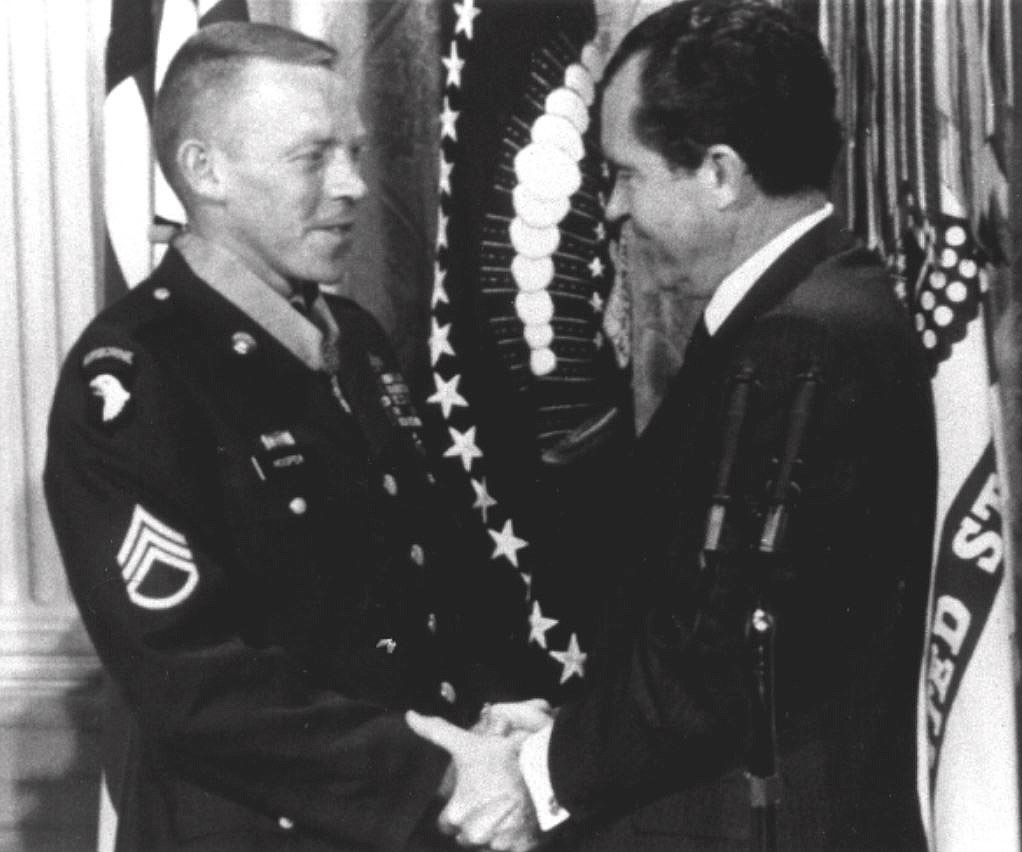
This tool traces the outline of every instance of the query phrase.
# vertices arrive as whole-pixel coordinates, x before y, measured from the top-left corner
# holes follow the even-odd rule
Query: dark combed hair
[[[686,0],[667,7],[645,19],[624,38],[605,70],[604,88],[627,61],[636,56],[644,60],[640,81],[641,101],[633,115],[633,129],[642,143],[661,154],[672,166],[692,170],[701,163],[707,149],[714,144],[728,144],[744,159],[756,183],[767,195],[786,195],[812,188],[827,190],[841,142],[841,128],[835,117],[835,86],[833,72],[817,37],[788,13],[761,0]]]
[[[253,60],[266,60],[292,65],[338,69],[338,54],[330,45],[290,29],[264,23],[224,22],[203,26],[184,43],[169,64],[155,102],[152,123],[153,142],[160,166],[171,185],[180,196],[183,190],[174,161],[178,148],[188,127],[188,118],[201,99],[222,97],[247,63]]]

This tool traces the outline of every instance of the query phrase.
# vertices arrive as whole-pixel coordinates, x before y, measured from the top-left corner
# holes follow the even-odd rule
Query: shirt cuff
[[[552,722],[525,739],[520,750],[519,761],[521,772],[534,806],[540,828],[544,831],[549,831],[569,818],[571,814],[558,803],[552,787],[549,770],[548,759],[549,744],[553,727]]]

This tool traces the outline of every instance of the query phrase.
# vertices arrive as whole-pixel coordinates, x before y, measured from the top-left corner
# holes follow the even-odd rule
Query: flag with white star
[[[482,532],[480,550],[488,576],[515,579],[515,640],[521,647],[545,694],[557,701],[584,679],[584,661],[598,596],[592,556],[612,476],[596,477],[593,466],[551,471],[541,460],[543,451],[627,397],[627,378],[619,370],[601,331],[603,309],[613,277],[603,212],[608,188],[593,121],[596,89],[606,55],[597,45],[596,18],[591,0],[446,0],[441,6],[441,40],[437,59],[441,90],[438,102],[438,205],[433,289],[428,344],[433,387],[427,398],[427,421],[439,440],[451,489]]]
[[[887,255],[932,368],[939,462],[935,548],[918,704],[918,786],[921,811],[932,849],[949,852],[978,849],[1017,852],[1020,847],[1016,611],[1004,455],[996,362],[989,347],[988,326],[996,317],[992,288],[1006,283],[1005,259],[1015,256],[1005,220],[1010,188],[1003,169],[1012,129],[998,108],[1010,113],[1013,79],[1012,0],[949,0],[945,3],[821,4],[821,32],[842,35],[829,45],[844,98],[842,119],[849,139],[840,186],[848,221],[873,246]]]

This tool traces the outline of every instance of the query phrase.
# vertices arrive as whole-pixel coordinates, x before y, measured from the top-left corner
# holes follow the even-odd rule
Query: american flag
[[[1011,66],[1011,52],[1004,49],[1008,5],[958,1],[924,16],[922,34],[931,36],[932,102],[923,100],[937,174],[926,202],[929,209],[925,259],[914,300],[916,325],[937,362],[934,382],[939,460],[938,525],[920,698],[920,797],[932,847],[939,852],[982,848],[1015,852],[1020,848],[1018,736],[1014,670],[1014,576],[1008,557],[1008,528],[1003,491],[1003,448],[997,376],[988,346],[990,285],[1003,271],[996,262],[1003,248],[986,228],[1003,213],[1008,184],[993,147],[1004,137],[990,105],[1007,95],[994,81]]]
[[[994,297],[1007,286],[1010,233],[1006,225],[1008,185],[1005,175],[1007,118],[1013,106],[1012,0],[884,0],[821,0],[819,14],[821,34],[837,69],[840,109],[849,137],[840,191],[848,218],[871,245],[888,256],[931,362],[939,457],[938,500],[931,587],[918,706],[918,789],[922,816],[932,851],[965,852],[978,849],[1018,852],[1020,837],[1014,573],[1012,569],[1004,471],[1005,459],[997,373],[987,330],[997,319]]]
[[[917,325],[935,356],[934,390],[940,470],[938,481],[938,522],[920,696],[919,725],[919,786],[921,806],[933,850],[1019,850],[1017,731],[1014,697],[1014,580],[1007,557],[1007,530],[998,457],[1000,419],[997,381],[988,359],[986,317],[989,280],[955,197],[945,188],[941,212],[930,217],[931,241],[918,273],[921,280],[914,304]]]
[[[103,115],[104,203],[107,233],[105,294],[108,302],[147,276],[156,262],[175,224],[184,223],[183,211],[155,163],[149,136],[149,122],[155,94],[170,60],[185,39],[200,26],[217,21],[248,19],[247,0],[113,0],[106,56],[106,96]]]

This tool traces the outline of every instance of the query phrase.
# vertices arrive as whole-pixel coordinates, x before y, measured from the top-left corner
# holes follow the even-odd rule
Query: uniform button
[[[306,512],[308,507],[305,499],[301,497],[294,497],[289,504],[289,508],[292,513],[296,515],[302,515]]]
[[[391,496],[396,496],[398,492],[398,484],[396,479],[391,473],[385,473],[382,479],[382,485],[387,494]]]
[[[409,553],[410,559],[418,566],[423,566],[425,561],[425,554],[423,548],[417,543],[411,546]]]
[[[239,355],[244,356],[249,354],[257,348],[257,344],[254,338],[246,332],[240,331],[233,333],[231,341],[231,345],[234,352]]]
[[[157,287],[153,292],[154,298],[160,301],[164,301],[170,297],[170,291],[165,287]]]
[[[450,704],[454,704],[457,700],[457,696],[455,688],[450,682],[445,681],[440,684],[439,693],[443,700]]]
[[[428,629],[430,633],[435,634],[438,628],[438,622],[437,617],[435,613],[429,613],[426,623]]]
[[[278,825],[282,830],[289,831],[294,828],[294,822],[289,818],[285,816],[281,816],[278,820]]]

